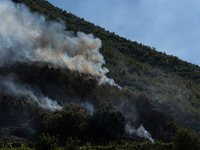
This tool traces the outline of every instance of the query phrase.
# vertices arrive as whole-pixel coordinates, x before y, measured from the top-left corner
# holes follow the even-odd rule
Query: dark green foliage
[[[19,142],[14,142],[11,144],[13,148],[17,148],[21,147],[23,143]]]
[[[92,150],[93,149],[91,145],[91,143],[87,142],[86,145],[83,145],[83,150]]]
[[[4,147],[8,148],[12,148],[12,143],[6,143],[6,146]]]
[[[76,136],[74,140],[71,136],[67,138],[66,143],[67,141],[65,148],[65,150],[75,150],[79,148],[76,146],[79,146],[80,141],[79,138],[78,140]]]
[[[119,111],[107,110],[102,110],[98,109],[100,110],[95,111],[92,117],[91,116],[91,121],[89,127],[91,131],[92,129],[93,134],[95,134],[101,136],[107,136],[113,138],[119,137],[124,135],[125,131],[125,124],[126,124],[124,115]]]
[[[4,146],[4,144],[2,140],[0,138],[0,148],[3,148]]]
[[[178,128],[176,124],[173,122],[171,122],[167,121],[164,127],[165,134],[165,136],[166,134],[169,139],[167,142],[173,141],[172,140],[174,136],[177,132]]]
[[[149,142],[151,141],[146,141],[140,144],[140,148],[137,149],[141,150],[172,150],[173,148],[173,144],[171,143],[165,143],[165,144],[161,141],[155,140],[154,143]]]
[[[149,150],[153,149],[154,145],[149,141],[147,141],[143,142],[140,146],[140,149],[143,150]]]
[[[66,150],[80,150],[78,149],[87,150],[172,150],[173,148],[173,143],[164,143],[161,141],[155,140],[155,143],[150,143],[149,141],[139,142],[134,141],[132,142],[126,142],[122,140],[120,143],[122,144],[120,144],[117,142],[111,142],[111,141],[106,145],[98,145],[94,146],[92,143],[88,142],[87,142],[81,146],[79,146],[80,139],[79,141],[77,138],[73,139],[70,136],[67,140],[67,146],[65,147],[60,147],[54,146],[57,144],[53,144],[52,140],[56,138],[51,137],[48,135],[43,135],[43,134],[40,136],[44,137],[40,139],[46,139],[46,140],[41,140],[40,145],[42,145],[45,150],[63,149]],[[26,146],[24,143],[23,144],[22,142],[20,147],[18,147],[19,145],[16,147],[11,146],[16,142],[12,143],[7,143],[7,146],[4,148],[19,149],[28,149],[35,150],[40,149],[43,147],[37,147],[38,142],[34,143],[31,143]],[[50,137],[48,140],[47,139],[45,138]],[[48,141],[50,142],[47,142]],[[45,147],[46,146],[48,147]]]
[[[197,134],[192,130],[188,128],[187,129],[181,128],[179,128],[173,139],[173,145],[175,150],[198,150],[200,147],[199,138]]]
[[[82,113],[80,112],[76,113],[78,112],[73,113],[71,110],[67,112],[65,111],[58,112],[50,116],[46,119],[46,132],[55,135],[59,134],[62,142],[66,142],[67,138],[67,137],[76,135],[81,133],[84,129],[86,125],[85,119],[86,119],[85,115]]]
[[[42,133],[42,134],[38,136],[38,140],[35,144],[35,148],[38,150],[45,150],[43,149],[48,150],[56,150],[58,146],[58,138],[53,136],[50,136],[47,132],[47,134]]]

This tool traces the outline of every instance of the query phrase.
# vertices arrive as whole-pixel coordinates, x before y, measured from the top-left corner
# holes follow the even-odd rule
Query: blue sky
[[[51,3],[56,6],[74,14],[86,20],[102,27],[121,36],[126,38],[148,46],[155,47],[157,51],[165,52],[169,55],[177,56],[181,59],[192,63],[200,66],[200,17],[200,0],[124,0],[126,1],[118,0],[52,0],[47,0]]]

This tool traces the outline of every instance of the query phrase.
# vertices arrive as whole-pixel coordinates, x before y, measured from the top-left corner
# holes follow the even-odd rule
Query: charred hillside
[[[43,132],[53,135],[60,135],[59,139],[61,143],[64,143],[68,136],[77,137],[84,142],[89,141],[99,143],[107,142],[110,140],[128,139],[130,136],[134,140],[141,140],[148,139],[152,142],[157,139],[169,142],[176,131],[176,126],[173,121],[178,125],[184,127],[189,127],[198,132],[199,128],[200,110],[199,112],[200,102],[199,83],[200,67],[181,60],[173,56],[169,56],[164,53],[156,51],[155,48],[131,41],[119,36],[74,15],[56,7],[44,0],[12,0],[16,3],[8,2],[4,2],[1,4],[5,10],[0,12],[1,35],[0,40],[3,41],[0,49],[2,54],[0,61],[0,89],[1,93],[0,98],[0,115],[1,137],[5,142],[17,140],[27,142],[33,141],[37,136]],[[5,17],[5,13],[9,16],[10,20]],[[5,9],[12,5],[12,9]],[[58,18],[64,20],[60,23]]]

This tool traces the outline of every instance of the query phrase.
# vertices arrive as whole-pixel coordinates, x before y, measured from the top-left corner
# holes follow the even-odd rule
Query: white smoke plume
[[[52,21],[46,21],[44,16],[35,13],[31,13],[25,5],[21,4],[15,4],[8,0],[2,0],[0,3],[0,66],[9,59],[12,61],[36,61],[49,62],[59,67],[66,67],[71,70],[75,70],[84,73],[90,74],[94,76],[99,80],[99,84],[106,83],[120,87],[116,85],[113,79],[109,79],[106,75],[110,70],[101,66],[106,63],[105,62],[103,57],[98,50],[101,48],[101,40],[95,37],[91,34],[86,34],[81,32],[77,32],[77,36],[74,36],[71,31],[67,31],[63,21],[60,23]]]
[[[142,137],[148,139],[153,143],[154,143],[154,139],[152,138],[150,133],[146,130],[142,124],[141,124],[139,128],[137,130],[135,127],[131,126],[137,122],[137,119],[138,117],[135,105],[132,104],[128,101],[130,100],[123,100],[123,101],[119,107],[116,108],[123,113],[126,119],[126,132],[129,136],[136,135],[140,137]]]
[[[134,129],[136,128],[130,126],[130,125],[127,124],[126,127],[126,131],[129,135],[133,135],[133,134],[138,136],[141,137],[145,138],[150,140],[150,142],[154,143],[154,139],[152,138],[150,133],[146,130],[142,124],[140,126],[138,129]]]
[[[83,103],[79,104],[87,109],[89,114],[92,115],[93,115],[94,111],[94,106],[90,103],[86,101],[87,102],[81,102]]]
[[[60,110],[63,108],[55,101],[54,101],[47,97],[44,97],[42,93],[37,91],[37,93],[36,93],[29,87],[27,87],[23,85],[17,84],[13,81],[12,77],[1,77],[0,84],[0,85],[4,92],[8,95],[17,95],[26,97],[26,98],[30,103],[34,105],[38,105],[42,107],[43,109],[52,111],[56,110]]]
[[[84,100],[84,101],[78,98],[76,98],[66,97],[65,99],[68,104],[75,103],[73,104],[78,104],[79,105],[85,109],[86,109],[86,113],[91,114],[89,115],[93,115],[94,111],[94,105],[87,100]],[[68,108],[67,110],[69,110]]]

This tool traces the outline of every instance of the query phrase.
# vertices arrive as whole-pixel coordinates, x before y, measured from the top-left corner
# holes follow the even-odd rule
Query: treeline
[[[59,142],[59,135],[55,137],[56,136],[50,136],[49,134],[45,134],[43,133],[37,137],[37,139],[35,142],[27,144],[20,142],[16,142],[4,144],[1,140],[0,143],[0,148],[2,149],[6,148],[7,149],[17,149],[44,150],[44,149],[49,150],[58,150],[56,149],[63,150],[122,150],[120,149],[127,150],[133,149],[136,150],[150,150],[148,149],[155,150],[196,150],[200,149],[200,145],[199,138],[195,132],[188,129],[179,128],[173,139],[173,141],[169,143],[164,143],[161,141],[157,140],[153,143],[146,141],[140,143],[135,141],[131,142],[130,141],[128,142],[123,140],[119,141],[113,141],[112,143],[110,140],[108,144],[104,143],[104,145],[91,144],[90,142],[84,143],[86,144],[81,144],[81,140],[77,138],[68,137],[65,142],[64,146],[62,146]]]

